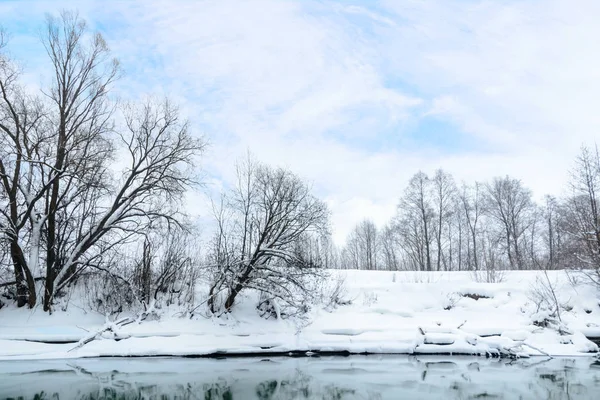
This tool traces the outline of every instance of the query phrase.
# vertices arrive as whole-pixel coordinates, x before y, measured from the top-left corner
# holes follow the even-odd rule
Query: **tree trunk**
[[[16,261],[13,255],[13,263],[15,276],[15,280],[17,299],[17,306],[22,307],[26,305],[28,301],[28,297],[27,294],[28,292],[23,271],[20,264]],[[11,246],[11,256],[12,254],[12,244]]]
[[[250,274],[253,269],[254,263],[250,263],[246,269],[243,274],[239,279],[237,284],[233,287],[229,293],[224,305],[225,310],[229,312],[234,304],[235,300],[237,296],[241,291],[244,287],[250,276]]]
[[[514,260],[511,249],[511,237],[510,232],[508,228],[506,228],[507,249],[507,253],[509,260],[509,264],[511,269],[514,270]]]
[[[427,223],[424,220],[424,233],[426,256],[426,261],[427,271],[432,271],[431,259],[430,248],[430,243],[429,239]]]
[[[476,235],[476,231],[474,227],[471,231],[473,243],[473,254],[474,270],[478,270],[479,268],[477,256],[477,248]]]
[[[36,296],[35,283],[34,279],[26,263],[22,250],[16,241],[11,240],[10,246],[11,256],[15,273],[17,293],[17,305],[21,307],[28,303],[29,308],[33,308],[35,305],[37,300]]]

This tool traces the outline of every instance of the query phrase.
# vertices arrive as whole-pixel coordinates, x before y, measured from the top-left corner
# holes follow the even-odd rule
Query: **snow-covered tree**
[[[234,189],[225,194],[215,209],[218,230],[213,240],[210,261],[214,271],[208,304],[211,312],[228,311],[234,306],[237,296],[246,289],[258,290],[271,300],[291,309],[301,309],[312,295],[313,285],[323,278],[322,260],[310,257],[306,250],[306,237],[319,236],[327,233],[329,214],[326,205],[312,194],[309,186],[293,173],[281,168],[273,168],[249,159],[237,167],[237,183]]]

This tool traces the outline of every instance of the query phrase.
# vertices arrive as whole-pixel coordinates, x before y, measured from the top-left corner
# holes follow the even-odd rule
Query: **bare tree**
[[[214,237],[210,259],[215,268],[208,304],[211,312],[230,311],[238,295],[246,289],[258,290],[274,303],[279,302],[291,309],[302,308],[311,294],[311,286],[323,273],[319,260],[310,260],[304,249],[306,236],[320,235],[327,229],[328,213],[326,205],[311,194],[309,186],[291,172],[283,169],[269,167],[249,159],[238,166],[238,178],[236,188],[222,199],[219,205],[214,208],[219,230]]]
[[[450,228],[450,223],[454,209],[454,197],[456,193],[456,189],[453,177],[439,168],[435,173],[431,182],[433,191],[433,202],[436,214],[435,217],[436,221],[434,230],[435,232],[435,240],[437,249],[436,270],[440,272],[442,264],[446,265],[446,259],[444,256],[444,237],[443,233],[444,227]],[[448,235],[447,237],[450,246],[451,235]]]
[[[316,238],[317,244],[316,248],[320,256],[323,267],[327,269],[340,269],[340,260],[339,249],[335,244],[333,240],[330,232],[327,233]]]
[[[494,178],[490,184],[486,185],[487,211],[490,216],[502,226],[502,234],[506,244],[505,248],[509,263],[509,266],[513,269],[524,269],[525,265],[524,252],[522,240],[526,231],[530,226],[531,221],[530,214],[533,208],[533,203],[531,199],[531,193],[528,189],[524,188],[519,180],[508,177],[502,178]]]
[[[379,236],[378,229],[372,220],[366,219],[357,224],[348,237],[345,250],[348,257],[349,266],[355,269],[378,270]]]
[[[147,103],[143,105],[127,107],[124,114],[127,129],[118,135],[127,151],[129,165],[123,170],[116,186],[108,189],[105,196],[91,199],[93,212],[80,215],[78,232],[69,242],[64,244],[68,249],[63,260],[53,263],[54,274],[46,277],[46,295],[44,305],[47,310],[50,306],[50,301],[54,293],[62,288],[83,269],[94,266],[96,262],[101,260],[104,249],[124,244],[142,234],[157,221],[161,220],[171,224],[178,224],[181,213],[179,209],[179,201],[188,188],[196,183],[191,169],[195,155],[203,150],[205,143],[190,136],[187,121],[180,121],[177,109],[166,100],[161,104]]]
[[[400,252],[401,250],[398,245],[397,230],[390,224],[383,228],[380,233],[380,250],[382,254],[382,263],[385,269],[395,271],[400,269],[401,261],[401,256]]]
[[[481,184],[477,182],[471,187],[464,184],[459,197],[460,205],[462,209],[469,232],[470,236],[467,261],[470,269],[477,270],[479,269],[478,255],[478,224],[482,215],[483,210]]]
[[[545,198],[543,213],[543,217],[545,222],[545,233],[542,233],[545,244],[548,261],[548,265],[550,269],[556,269],[560,267],[562,263],[563,251],[563,237],[561,225],[561,214],[559,201],[555,197],[547,195]]]
[[[147,236],[142,245],[142,253],[134,265],[132,282],[135,282],[135,287],[140,293],[139,297],[142,303],[146,306],[164,297],[165,306],[176,302],[179,306],[185,303],[192,304],[197,276],[199,271],[198,263],[199,248],[190,231],[176,226],[167,226]]]
[[[398,207],[398,215],[395,222],[403,246],[409,254],[409,258],[413,261],[417,269],[431,271],[432,267],[431,253],[432,231],[434,212],[431,202],[430,180],[424,172],[418,172],[411,179],[402,199]]]
[[[36,292],[34,276],[38,271],[35,264],[38,258],[40,235],[43,218],[41,203],[48,188],[48,180],[42,181],[41,172],[50,157],[47,150],[48,142],[53,134],[47,134],[47,126],[45,119],[45,111],[39,99],[27,94],[19,83],[20,71],[4,52],[6,45],[5,35],[0,32],[0,131],[0,173],[2,202],[0,228],[8,243],[10,250],[10,256],[14,271],[18,305],[22,306],[28,303],[31,308],[36,304]],[[30,244],[30,253],[23,245],[24,240]]]
[[[571,226],[570,233],[577,238],[582,245],[578,255],[580,261],[588,268],[592,268],[596,270],[600,269],[600,194],[600,156],[597,148],[593,149],[584,146],[576,160],[576,165],[571,174],[570,186],[573,192],[572,198],[569,204],[573,220]]]

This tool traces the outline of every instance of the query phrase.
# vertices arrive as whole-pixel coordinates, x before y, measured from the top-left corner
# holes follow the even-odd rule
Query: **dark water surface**
[[[140,358],[128,359],[116,358],[39,361],[0,361],[0,399],[180,399],[225,400],[256,399],[523,399],[600,399],[600,362],[591,357],[546,359],[538,358],[515,361],[469,357],[354,356],[348,357],[290,358],[244,358],[222,359]]]

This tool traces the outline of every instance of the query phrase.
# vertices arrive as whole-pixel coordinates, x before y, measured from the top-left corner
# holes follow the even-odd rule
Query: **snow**
[[[51,316],[39,309],[28,310],[7,306],[0,310],[0,359],[66,359],[105,356],[173,356],[227,354],[284,354],[290,352],[330,352],[412,354],[450,354],[536,356],[542,355],[565,356],[591,355],[598,347],[585,337],[600,337],[600,311],[596,288],[580,284],[573,286],[563,271],[549,271],[552,282],[556,282],[559,301],[566,306],[560,313],[567,333],[559,334],[556,329],[539,327],[533,324],[534,318],[539,313],[530,293],[541,273],[536,271],[506,272],[502,283],[477,283],[468,272],[421,273],[415,272],[355,271],[332,271],[346,280],[343,300],[351,303],[329,310],[315,307],[309,314],[307,321],[262,319],[255,309],[258,294],[250,292],[241,297],[233,312],[225,317],[210,318],[199,315],[192,319],[181,317],[181,310],[174,307],[162,307],[159,319],[130,324],[100,334],[91,342],[78,345],[78,341],[94,335],[107,326],[105,316],[87,310],[72,297],[66,311],[58,310]]]

